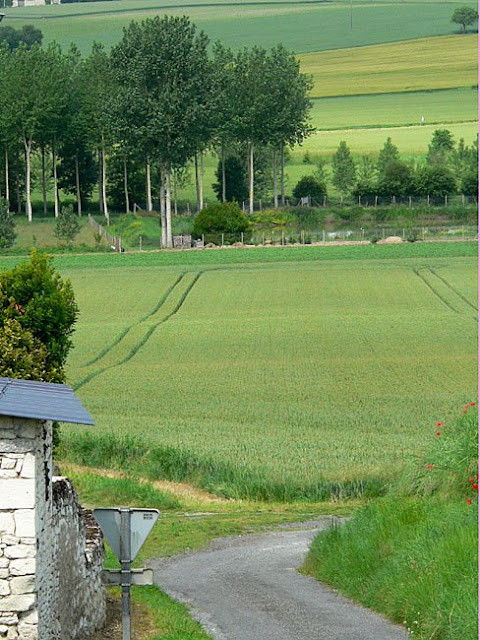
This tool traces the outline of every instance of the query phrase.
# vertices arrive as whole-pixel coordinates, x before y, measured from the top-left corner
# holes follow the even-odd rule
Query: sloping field
[[[220,487],[228,495],[248,495],[260,490],[268,494],[268,486],[283,487],[286,495],[312,497],[321,483],[354,484],[387,477],[420,452],[431,437],[431,425],[455,411],[476,393],[476,329],[475,264],[472,258],[438,257],[385,262],[357,260],[261,265],[239,268],[196,269],[182,275],[182,270],[131,269],[131,281],[102,269],[68,270],[84,310],[78,324],[83,362],[87,353],[84,326],[88,326],[95,345],[87,356],[94,357],[102,339],[104,348],[112,337],[95,338],[96,326],[116,324],[114,300],[134,298],[131,287],[148,312],[161,293],[170,290],[142,330],[133,314],[132,344],[121,342],[86,369],[71,361],[69,379],[85,381],[77,392],[96,420],[95,433],[112,441],[128,434],[146,443],[145,451],[155,446],[158,474],[193,476],[199,484]],[[102,304],[84,303],[96,299],[102,280],[109,283],[103,290]],[[65,438],[76,440],[84,429],[68,427]],[[152,281],[158,281],[158,294],[152,294]],[[96,374],[91,380],[83,378],[87,370]],[[182,458],[181,468],[175,468],[178,455]],[[177,286],[171,286],[176,272]]]
[[[470,87],[477,84],[477,35],[460,35],[423,39],[335,51],[319,52],[300,56],[302,71],[313,75],[315,85],[312,93],[312,97],[318,97],[395,92],[458,87]]]
[[[436,123],[446,124],[455,122],[474,121],[478,118],[477,90],[471,88],[434,91],[422,91],[407,93],[375,94],[363,96],[351,96],[317,99],[313,100],[312,125],[319,130],[328,130],[358,127],[389,127],[403,125],[420,125],[421,115],[425,117],[427,124]]]
[[[256,44],[268,48],[280,42],[295,52],[319,51],[447,34],[455,31],[450,19],[455,5],[447,2],[433,3],[414,2],[396,3],[355,3],[353,7],[353,30],[350,29],[350,2],[227,2],[220,0],[177,2],[170,0],[159,3],[154,0],[123,0],[119,2],[80,3],[37,7],[3,9],[10,25],[16,27],[32,22],[42,29],[46,42],[55,40],[65,47],[74,42],[86,53],[94,41],[102,42],[108,48],[121,38],[123,28],[132,20],[139,20],[158,15],[188,15],[212,40],[219,39],[235,49]]]

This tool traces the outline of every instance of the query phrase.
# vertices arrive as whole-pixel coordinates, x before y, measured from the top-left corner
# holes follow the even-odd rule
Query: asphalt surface
[[[393,624],[368,609],[355,604],[313,579],[300,575],[297,571],[316,532],[331,525],[331,518],[322,518],[292,531],[282,530],[258,535],[236,536],[215,540],[208,550],[176,556],[172,558],[151,560],[148,564],[154,569],[155,583],[172,597],[188,605],[192,614],[215,640],[406,640],[409,634],[401,627]]]

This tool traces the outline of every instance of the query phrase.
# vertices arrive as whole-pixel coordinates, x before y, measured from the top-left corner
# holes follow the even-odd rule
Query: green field
[[[476,353],[475,245],[450,245],[235,251],[161,254],[122,256],[64,257],[57,262],[72,280],[81,310],[68,376],[97,422],[92,434],[113,439],[128,435],[161,449],[155,454],[160,469],[166,470],[160,456],[195,460],[199,483],[208,483],[216,473],[216,490],[224,484],[224,493],[247,496],[253,485],[284,487],[289,496],[317,496],[312,488],[334,483],[339,486],[388,478],[425,447],[431,426],[476,394]],[[64,435],[74,443],[85,430],[75,426]]]
[[[435,91],[423,91],[404,93],[394,93],[379,95],[351,96],[317,99],[313,100],[312,125],[318,130],[326,130],[343,129],[359,127],[366,128],[419,125],[421,116],[425,116],[426,124],[441,123],[448,127],[448,123],[472,121],[476,121],[478,116],[477,105],[477,90],[469,88]]]
[[[257,44],[269,47],[281,42],[288,48],[296,52],[318,51],[449,34],[453,33],[455,29],[450,20],[455,4],[448,2],[431,3],[417,2],[394,3],[382,2],[356,2],[353,6],[353,30],[350,30],[350,4],[339,2],[292,2],[286,3],[264,2],[244,4],[225,3],[220,0],[207,3],[191,2],[184,4],[168,0],[160,6],[153,0],[123,0],[119,2],[104,2],[5,9],[6,21],[15,27],[32,22],[42,29],[46,41],[55,40],[65,47],[73,41],[86,53],[94,41],[103,42],[108,48],[122,37],[122,28],[132,20],[138,20],[160,14],[187,15],[213,39],[220,39],[226,44],[235,48]]]
[[[324,97],[342,95],[367,94],[474,86],[477,82],[477,35],[458,35],[385,44],[312,53],[300,56],[302,71],[313,76],[314,84],[311,97]]]

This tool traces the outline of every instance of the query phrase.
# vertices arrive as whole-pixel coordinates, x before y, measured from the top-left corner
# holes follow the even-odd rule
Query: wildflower
[[[441,433],[439,430],[437,433],[436,431],[436,436],[440,436],[441,434]]]
[[[472,484],[472,489],[476,491],[478,491],[478,484]]]
[[[467,498],[466,501],[467,504],[470,505],[472,504],[472,500],[469,498]]]
[[[474,482],[474,478],[473,477],[469,477],[468,480],[469,483],[473,483]]]
[[[437,429],[438,428],[442,426],[444,426],[444,422],[438,422],[436,425]]]
[[[435,466],[432,464],[428,464],[427,467],[427,469],[431,469]]]
[[[462,412],[464,414],[468,413],[467,412],[467,409],[463,409]]]

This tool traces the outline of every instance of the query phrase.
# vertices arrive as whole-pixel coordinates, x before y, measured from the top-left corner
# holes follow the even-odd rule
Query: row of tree
[[[46,210],[47,164],[51,159],[55,215],[60,211],[58,193],[60,187],[75,194],[80,216],[83,203],[98,183],[100,209],[109,221],[107,194],[107,158],[114,156],[121,162],[126,211],[131,207],[129,184],[130,168],[143,165],[145,174],[146,210],[152,210],[152,182],[157,181],[161,212],[163,245],[172,244],[171,219],[172,174],[194,159],[197,176],[198,206],[203,207],[202,167],[203,155],[208,148],[217,152],[223,165],[222,200],[227,198],[225,160],[232,150],[244,152],[248,159],[249,203],[252,211],[254,196],[255,151],[267,149],[272,158],[275,203],[284,198],[284,149],[300,142],[310,133],[308,117],[311,104],[307,96],[312,84],[310,78],[300,73],[298,60],[280,45],[268,52],[259,46],[236,53],[216,42],[210,56],[208,38],[185,17],[156,17],[139,23],[133,22],[125,29],[122,40],[108,53],[96,43],[85,59],[73,45],[65,55],[55,43],[45,48],[38,45],[0,48],[0,143],[3,148],[3,190],[7,202],[15,189],[19,201],[23,193],[28,220],[32,221],[32,162],[38,152],[44,205]]]
[[[350,195],[356,198],[371,198],[377,196],[403,198],[410,196],[427,196],[438,198],[459,192],[468,196],[476,196],[478,192],[478,140],[468,147],[462,138],[456,146],[451,133],[448,129],[437,129],[432,136],[425,163],[415,163],[402,160],[398,149],[389,137],[377,157],[365,156],[356,161],[353,156],[346,142],[342,141],[332,158],[330,181],[343,197]],[[294,197],[299,198],[306,196],[319,200],[327,193],[327,173],[325,165],[320,162],[314,175],[303,178],[296,186],[293,192]]]

